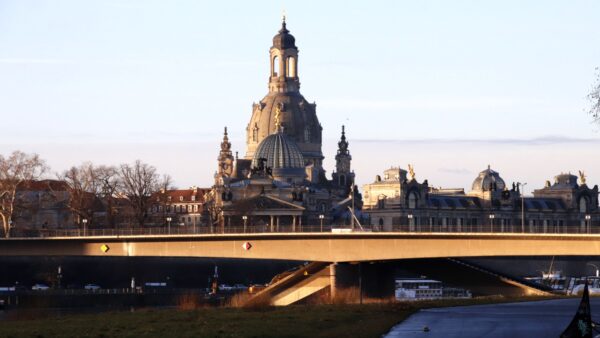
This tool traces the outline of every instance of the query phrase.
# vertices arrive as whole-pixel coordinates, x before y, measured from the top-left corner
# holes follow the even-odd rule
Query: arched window
[[[579,209],[580,213],[586,213],[587,211],[587,200],[583,195],[579,200]]]
[[[258,127],[255,123],[255,125],[252,132],[252,138],[253,142],[257,142],[258,138]]]
[[[344,186],[346,185],[346,176],[344,175],[340,175],[339,180],[339,185]]]
[[[383,226],[384,225],[384,221],[383,218],[379,218],[379,222],[378,220],[379,226]]]
[[[278,56],[274,56],[272,64],[272,75],[273,77],[277,77],[278,76],[279,64],[279,58]]]
[[[306,127],[304,133],[304,138],[306,143],[310,142],[311,138],[311,134],[310,129],[309,127]]]
[[[286,73],[286,77],[291,78],[297,77],[296,76],[296,65],[295,58],[290,56],[290,57],[287,58],[286,66],[287,65]]]
[[[417,200],[418,200],[417,196],[415,192],[410,192],[408,196],[408,208],[411,209],[415,209],[417,205]]]

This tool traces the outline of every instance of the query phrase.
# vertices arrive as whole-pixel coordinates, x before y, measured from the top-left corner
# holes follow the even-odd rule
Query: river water
[[[558,337],[572,319],[580,303],[580,299],[562,299],[542,301],[443,308],[421,310],[393,328],[385,337],[390,338],[420,337],[435,338],[478,338],[482,337],[491,338],[519,338]],[[600,321],[600,298],[591,298],[592,319],[596,322]],[[424,332],[424,327],[428,327],[430,332]]]

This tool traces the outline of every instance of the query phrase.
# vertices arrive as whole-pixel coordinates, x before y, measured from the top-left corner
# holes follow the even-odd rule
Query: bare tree
[[[151,204],[151,195],[162,189],[167,189],[170,185],[171,180],[169,176],[164,176],[161,178],[157,172],[155,167],[137,160],[134,164],[122,164],[119,169],[119,175],[121,180],[122,190],[127,197],[134,213],[135,218],[139,226],[143,226],[148,216],[148,210]]]
[[[101,183],[101,198],[103,201],[106,208],[106,224],[112,227],[115,227],[116,221],[116,217],[115,198],[121,186],[121,182],[117,168],[110,166],[100,166],[96,168],[96,174],[98,179]]]
[[[588,98],[591,103],[591,105],[588,113],[593,117],[593,123],[600,124],[600,68],[596,68],[596,82],[593,87],[591,91],[588,95]]]
[[[79,166],[70,168],[57,177],[68,184],[69,198],[67,202],[67,206],[76,216],[76,222],[80,227],[83,219],[89,220],[91,226],[94,221],[94,213],[100,210],[101,206],[98,204],[103,203],[106,210],[106,223],[114,227],[115,221],[115,215],[114,200],[120,185],[120,181],[117,168],[103,165],[96,166],[89,162],[85,162]]]
[[[97,170],[91,162],[86,162],[77,167],[71,167],[58,177],[68,184],[69,198],[67,202],[67,206],[76,216],[76,223],[81,227],[81,222],[84,218],[89,221],[91,226],[93,222],[93,214],[95,210],[95,204],[101,192],[102,184],[98,176]]]
[[[20,151],[15,151],[8,157],[0,156],[0,216],[2,223],[4,234],[7,239],[10,235],[10,228],[15,207],[15,203],[17,195],[17,189],[24,186],[30,182],[38,179],[46,172],[47,168],[44,161],[36,154],[27,154]]]

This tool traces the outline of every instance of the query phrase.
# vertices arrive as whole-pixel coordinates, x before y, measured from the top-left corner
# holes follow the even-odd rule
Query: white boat
[[[590,295],[600,295],[600,277],[593,276],[591,277],[574,278],[571,282],[568,293],[570,295],[578,295],[582,294],[585,286],[586,279],[588,283],[588,290]]]

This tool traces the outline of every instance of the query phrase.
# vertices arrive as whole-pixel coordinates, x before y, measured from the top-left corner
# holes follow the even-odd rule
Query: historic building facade
[[[598,185],[591,188],[587,185],[584,173],[580,172],[579,183],[577,175],[561,174],[556,176],[553,183],[546,181],[545,187],[533,191],[533,197],[523,197],[520,183],[512,183],[509,187],[498,173],[489,167],[481,172],[474,180],[469,192],[465,194],[464,189],[438,189],[430,187],[427,180],[418,182],[411,166],[408,171],[398,168],[392,168],[385,171],[383,179],[379,174],[373,183],[363,185],[364,212],[369,215],[371,225],[391,230],[395,226],[406,226],[437,231],[470,230],[492,225],[501,231],[560,231],[566,227],[576,227],[577,231],[585,232],[591,226],[597,226],[600,221],[600,211],[598,207]]]
[[[315,103],[309,103],[300,92],[298,53],[294,38],[287,29],[284,19],[281,29],[274,37],[269,54],[270,73],[267,96],[252,106],[252,115],[246,129],[246,155],[242,158],[234,157],[226,128],[217,160],[218,164],[214,187],[207,198],[207,217],[210,224],[222,226],[244,226],[250,229],[275,230],[279,227],[289,227],[300,230],[301,226],[347,222],[350,213],[348,208],[353,200],[350,196],[354,182],[354,173],[351,168],[351,156],[343,125],[336,158],[336,167],[331,179],[327,178],[323,167],[322,138],[322,127],[317,117]],[[354,193],[357,198],[354,205],[360,208],[360,194]]]
[[[208,189],[204,189],[194,186],[187,189],[179,189],[161,190],[153,194],[151,198],[151,205],[149,211],[149,218],[148,225],[162,226],[167,225],[193,227],[205,225],[207,221],[202,217],[204,213],[205,196],[211,191]]]

